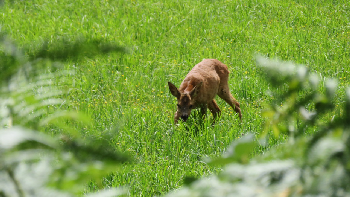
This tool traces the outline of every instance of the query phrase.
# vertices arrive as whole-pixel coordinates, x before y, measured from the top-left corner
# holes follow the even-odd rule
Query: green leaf
[[[320,80],[317,74],[313,73],[311,73],[309,77],[309,81],[313,90],[316,90],[319,84]]]
[[[332,99],[335,95],[335,91],[336,93],[338,83],[337,80],[333,79],[327,79],[325,83],[326,92],[326,96],[330,99]]]
[[[318,113],[314,112],[309,112],[309,111],[304,108],[306,107],[300,107],[299,110],[300,113],[305,120],[309,120],[313,119],[316,115]]]
[[[334,107],[332,103],[331,104],[331,100],[324,95],[318,94],[317,96],[316,94],[315,100],[314,98],[316,112],[319,114],[324,113],[330,110]]]
[[[74,154],[76,158],[82,162],[101,161],[115,163],[113,164],[123,163],[129,161],[129,157],[121,153],[116,151],[114,146],[111,146],[109,139],[112,139],[107,134],[100,138],[88,138],[83,141],[76,138],[68,138],[62,137],[63,146],[63,150],[68,151]]]
[[[327,138],[323,138],[318,141],[312,148],[308,153],[308,159],[310,163],[316,164],[328,162],[328,160],[331,156],[344,151],[345,147],[345,145],[340,141],[342,140],[334,138],[328,137]]]
[[[213,160],[209,162],[208,163],[208,164],[213,165],[223,165],[234,162],[244,163],[248,163],[250,155],[254,150],[257,145],[257,143],[255,140],[255,136],[252,134],[248,134],[235,141],[228,147],[226,152],[224,153],[222,157]]]
[[[68,157],[67,159],[58,165],[55,165],[55,170],[50,176],[50,181],[48,182],[50,187],[57,188],[61,190],[69,192],[74,193],[81,191],[86,187],[87,182],[92,180],[97,182],[99,187],[102,188],[102,182],[103,178],[112,172],[118,170],[119,166],[114,163],[106,162],[105,160],[84,162],[78,162],[73,159]],[[69,162],[69,166],[67,165]]]
[[[272,130],[275,137],[278,137],[280,133],[280,129],[279,129],[278,125],[274,124],[272,124]]]
[[[346,90],[345,99],[346,102],[345,103],[344,115],[345,117],[344,116],[345,122],[345,123],[349,128],[350,122],[350,88],[349,86]]]
[[[297,180],[299,177],[299,170],[295,167],[295,163],[291,160],[273,160],[262,163],[250,163],[246,165],[236,164],[231,164],[226,166],[224,170],[219,176],[223,178],[232,182],[235,181],[241,181],[244,183],[260,183],[262,187],[267,187],[278,182],[282,183],[284,178],[291,182]],[[287,176],[293,177],[291,178]],[[290,178],[290,180],[287,179]]]
[[[57,121],[61,121],[62,117],[63,118],[69,119],[81,122],[87,125],[90,125],[91,123],[91,118],[86,115],[83,113],[71,111],[59,111],[57,112],[52,114],[45,118],[44,118],[41,120],[39,125],[42,126],[49,125],[47,124],[53,123]]]
[[[294,80],[290,80],[288,83],[289,89],[290,92],[297,91],[298,91],[301,86],[301,82],[299,80],[293,79]]]
[[[298,66],[296,70],[296,75],[297,79],[301,82],[304,82],[306,79],[308,75],[308,69],[304,66]]]
[[[6,129],[1,129],[0,132],[0,151],[3,150],[7,150],[12,149],[20,145],[25,145],[25,149],[32,148],[41,148],[45,147],[50,148],[56,148],[58,144],[52,139],[41,133],[32,131],[26,130],[20,127],[12,127],[14,128]]]
[[[123,188],[114,188],[101,190],[97,192],[84,195],[86,197],[115,197],[123,195],[126,195],[127,193],[127,189],[122,187]]]
[[[34,149],[21,150],[15,151],[8,154],[4,155],[4,157],[0,159],[0,163],[2,162],[4,166],[10,166],[8,167],[14,166],[20,163],[24,162],[28,162],[28,163],[37,161],[43,158],[42,155],[46,155],[46,158],[50,158],[54,156],[56,154],[53,154],[52,150],[42,149],[36,148],[38,149],[32,148]],[[3,158],[3,161],[1,161],[2,160]],[[0,165],[1,167],[1,163]]]
[[[26,59],[22,51],[3,33],[0,28],[0,71],[1,69],[0,76],[0,86],[4,85],[2,84],[7,84],[10,79],[16,74],[26,60]]]
[[[186,176],[183,181],[184,183],[184,185],[189,185],[193,183],[194,181],[198,180],[198,178],[191,176]]]

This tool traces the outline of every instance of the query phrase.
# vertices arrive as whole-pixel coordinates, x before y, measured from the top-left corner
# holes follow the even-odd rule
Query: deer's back
[[[218,60],[214,59],[206,59],[194,66],[193,68],[187,75],[180,86],[179,91],[184,93],[190,91],[197,85],[203,82],[201,86],[196,100],[200,103],[206,103],[212,100],[216,95],[220,86],[223,81],[227,83],[229,72],[227,66]]]

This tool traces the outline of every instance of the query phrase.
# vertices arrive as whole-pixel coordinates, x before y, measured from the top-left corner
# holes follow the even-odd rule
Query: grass
[[[202,161],[202,157],[215,157],[221,154],[232,141],[249,132],[260,134],[264,120],[260,112],[265,104],[274,100],[266,92],[270,89],[256,66],[254,58],[256,54],[304,64],[312,71],[324,78],[332,77],[338,79],[341,91],[349,84],[350,47],[350,8],[345,1],[285,1],[273,0],[193,1],[185,0],[177,1],[129,0],[111,1],[105,0],[67,1],[32,0],[34,1],[17,1],[5,4],[0,13],[1,31],[6,31],[20,46],[28,46],[35,50],[42,41],[52,42],[63,37],[74,39],[82,36],[88,39],[100,39],[124,46],[130,51],[126,54],[117,54],[64,62],[64,69],[73,69],[76,73],[72,81],[72,86],[67,98],[69,102],[65,107],[83,112],[91,116],[92,125],[71,124],[84,135],[98,137],[107,132],[114,132],[114,138],[109,140],[118,150],[129,153],[135,162],[130,164],[123,165],[120,169],[103,180],[103,187],[111,187],[125,185],[129,186],[131,196],[150,196],[163,194],[180,187],[185,176],[199,177],[220,171],[220,168],[210,167]],[[198,120],[192,118],[187,125],[173,126],[173,118],[176,108],[176,100],[169,92],[166,82],[170,81],[178,86],[190,69],[204,58],[217,58],[228,66],[231,73],[229,83],[234,97],[240,102],[243,115],[242,124],[227,103],[217,98],[219,106],[222,110],[222,117],[213,128],[208,120],[199,126]],[[284,142],[285,136],[280,139],[271,141],[269,147]],[[86,189],[92,192],[97,186],[91,182]],[[58,130],[46,129],[47,132],[59,133]],[[261,154],[265,150],[261,148],[255,154]],[[338,99],[337,104],[341,105],[342,101]],[[339,90],[339,95],[345,94]]]

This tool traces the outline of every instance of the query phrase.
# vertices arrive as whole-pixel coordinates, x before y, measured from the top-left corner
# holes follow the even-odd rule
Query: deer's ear
[[[180,93],[178,89],[177,89],[175,85],[170,82],[168,82],[169,89],[172,95],[176,97],[177,98],[181,97],[180,96]]]
[[[191,98],[192,98],[196,97],[198,93],[203,82],[201,82],[193,88],[190,93]]]

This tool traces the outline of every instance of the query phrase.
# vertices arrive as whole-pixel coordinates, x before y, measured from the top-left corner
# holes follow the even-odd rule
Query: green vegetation
[[[108,143],[116,150],[127,153],[132,157],[133,163],[124,164],[103,179],[102,185],[92,182],[86,187],[88,191],[104,188],[128,185],[131,196],[148,196],[164,194],[183,185],[185,177],[200,177],[221,171],[221,167],[214,167],[202,161],[204,157],[217,158],[224,152],[231,142],[250,132],[259,136],[269,129],[264,130],[263,126],[268,117],[263,117],[263,109],[266,103],[273,103],[279,106],[285,103],[268,92],[283,93],[287,86],[274,89],[256,65],[255,56],[259,54],[272,58],[278,58],[304,65],[318,76],[323,87],[325,79],[331,77],[338,80],[340,89],[332,101],[335,107],[332,111],[319,118],[317,123],[327,122],[342,115],[343,99],[345,95],[344,87],[349,85],[350,45],[350,8],[345,1],[245,1],[110,1],[66,1],[33,0],[5,2],[0,13],[1,34],[7,33],[13,41],[26,50],[26,56],[30,59],[43,58],[37,61],[49,64],[47,59],[63,61],[63,67],[58,67],[59,72],[69,71],[76,74],[63,78],[55,75],[48,78],[67,92],[60,98],[66,101],[58,105],[49,105],[46,111],[38,115],[39,130],[54,136],[64,133],[89,139],[105,138],[105,134],[109,135]],[[233,96],[240,102],[243,115],[242,124],[229,105],[219,99],[218,104],[222,111],[222,116],[212,128],[208,119],[200,126],[198,119],[191,117],[187,124],[182,124],[178,127],[173,127],[173,116],[176,110],[175,99],[168,91],[167,80],[178,86],[189,70],[204,58],[213,58],[218,59],[227,65],[231,73],[229,83]],[[58,109],[77,111],[87,115],[93,121],[89,124],[66,120],[46,125],[47,117]],[[258,156],[268,149],[286,141],[289,133],[277,123],[272,128],[275,137],[269,138],[266,146],[257,146],[250,152],[250,156]],[[95,41],[115,44],[126,48],[126,53],[115,53],[101,54],[96,52],[112,49],[121,50],[110,45],[94,45]],[[86,44],[66,45],[82,37],[86,38]],[[64,49],[70,53],[62,56],[56,53]],[[310,110],[318,107],[311,103],[305,107]],[[304,131],[309,134],[315,132],[312,128]],[[308,89],[299,95],[307,95]],[[320,92],[326,92],[322,87]]]

